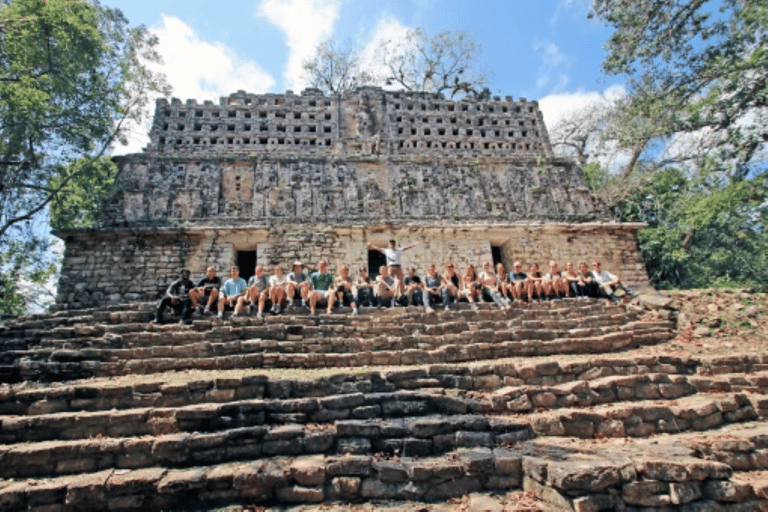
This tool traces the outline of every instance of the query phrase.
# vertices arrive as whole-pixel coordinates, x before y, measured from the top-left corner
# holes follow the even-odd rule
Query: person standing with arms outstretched
[[[394,239],[390,240],[387,248],[378,247],[367,241],[367,245],[371,250],[375,250],[384,254],[386,258],[386,263],[387,267],[393,270],[395,276],[399,283],[401,288],[404,286],[403,282],[402,257],[402,253],[416,246],[420,242],[417,242],[409,246],[398,248],[397,243]]]

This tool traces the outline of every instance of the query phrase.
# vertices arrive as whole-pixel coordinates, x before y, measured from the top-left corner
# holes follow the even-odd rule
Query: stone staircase
[[[148,325],[152,305],[60,313],[13,321],[0,328],[5,380],[25,382],[0,385],[0,510],[199,510],[231,505],[281,506],[335,502],[444,502],[474,493],[509,495],[521,490],[535,495],[542,510],[766,510],[768,501],[768,428],[768,356],[736,355],[701,358],[627,354],[625,348],[668,342],[674,335],[672,322],[642,321],[639,312],[602,301],[566,300],[520,306],[510,311],[461,309],[427,315],[415,308],[369,311],[357,318],[342,314],[311,316],[299,314],[221,323],[206,318],[189,325]]]

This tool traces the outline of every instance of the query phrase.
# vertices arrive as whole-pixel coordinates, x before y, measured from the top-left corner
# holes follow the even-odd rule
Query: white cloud
[[[568,72],[575,62],[575,58],[562,52],[556,43],[549,41],[539,40],[532,43],[532,50],[541,55],[541,62],[538,69],[536,83],[537,89],[543,89],[551,85],[550,92],[558,92],[564,90],[570,80]]]
[[[201,39],[194,29],[176,17],[163,15],[161,25],[150,28],[159,38],[158,51],[164,63],[155,69],[164,72],[173,90],[173,95],[183,100],[195,99],[202,103],[205,99],[218,102],[220,97],[241,90],[256,93],[268,92],[275,84],[275,79],[255,62],[237,55],[231,48],[220,42],[210,42]],[[129,136],[129,145],[116,147],[115,154],[138,152],[147,144],[150,124],[131,128]]]
[[[586,20],[592,4],[592,0],[559,0],[554,12],[549,21],[550,25],[554,27],[558,24],[562,15],[570,10],[573,17],[583,20]]]
[[[303,79],[302,62],[314,54],[318,44],[332,35],[334,25],[338,17],[340,8],[340,0],[263,0],[257,10],[257,16],[263,17],[282,30],[286,37],[286,43],[289,49],[289,55],[284,74],[287,88],[298,92],[305,87],[306,83]]]
[[[586,91],[580,90],[576,92],[566,93],[551,94],[544,97],[539,100],[539,105],[543,115],[546,127],[554,127],[561,119],[572,113],[579,111],[592,104],[612,101],[617,99],[626,95],[626,91],[624,87],[620,85],[614,85],[609,87],[603,93],[596,91]]]

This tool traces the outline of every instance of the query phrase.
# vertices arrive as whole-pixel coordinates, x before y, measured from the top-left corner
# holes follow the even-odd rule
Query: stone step
[[[582,439],[542,438],[520,443],[514,448],[480,448],[460,449],[439,457],[412,458],[359,455],[337,456],[314,455],[182,468],[155,466],[139,469],[106,470],[42,480],[0,481],[0,507],[7,509],[25,509],[37,506],[121,510],[199,509],[203,506],[221,506],[228,503],[289,505],[318,503],[329,500],[352,502],[367,500],[443,501],[477,492],[523,490],[536,495],[554,510],[625,510],[642,507],[681,508],[685,510],[760,510],[766,506],[764,474],[735,473],[729,465],[692,456],[688,447],[676,435],[651,442],[626,443],[622,441],[585,444]]]
[[[594,406],[587,409],[565,408],[529,415],[532,429],[537,437],[559,436],[586,439],[625,438],[640,438],[694,430],[701,431],[714,429],[726,424],[743,422],[765,417],[767,401],[763,395],[748,395],[736,393],[700,394],[680,398],[672,402],[643,401]]]
[[[555,510],[764,510],[768,505],[763,492],[766,480],[744,473],[734,473],[734,468],[724,463],[699,457],[692,452],[684,437],[676,434],[664,437],[630,442],[621,439],[587,443],[583,439],[563,438],[540,438],[524,443],[522,450],[523,489],[534,494]],[[715,443],[724,436],[713,430],[711,434]],[[765,423],[756,426],[766,435]],[[732,437],[730,442],[739,442]]]
[[[750,354],[697,359],[668,356],[621,356],[575,357],[569,360],[543,359],[527,362],[486,362],[430,365],[412,368],[337,374],[318,378],[305,371],[306,378],[269,377],[256,373],[225,375],[213,371],[208,379],[198,375],[191,377],[179,374],[149,376],[126,383],[107,381],[94,381],[54,384],[43,386],[15,385],[0,385],[0,415],[32,415],[71,411],[93,411],[150,407],[166,407],[202,403],[215,403],[257,398],[305,398],[364,392],[388,392],[397,390],[436,387],[464,392],[494,392],[505,386],[553,386],[610,377],[661,373],[669,375],[691,375],[699,373],[691,382],[702,392],[745,391],[739,373],[758,373],[766,371],[767,356]],[[746,379],[757,386],[765,386],[762,380]],[[488,396],[484,394],[477,398],[488,401]]]
[[[433,349],[419,349],[418,337],[389,340],[385,346],[373,346],[369,349],[361,343],[359,352],[353,350],[345,340],[340,340],[341,351],[332,343],[309,344],[302,353],[289,353],[264,350],[264,342],[237,342],[233,345],[222,344],[206,347],[209,353],[219,351],[219,355],[203,356],[191,354],[189,347],[179,347],[168,354],[160,354],[162,348],[148,349],[136,354],[124,349],[113,349],[51,353],[48,359],[36,360],[25,357],[18,362],[21,378],[32,380],[60,380],[133,374],[146,374],[196,369],[201,370],[217,370],[251,368],[319,368],[405,365],[451,363],[523,356],[528,357],[561,354],[607,353],[641,345],[661,343],[674,337],[673,331],[657,331],[641,331],[636,338],[632,331],[613,332],[599,336],[580,338],[571,337],[555,339],[550,341],[522,340],[497,341],[517,334],[474,331],[470,340],[465,336],[444,336],[442,345]],[[74,361],[88,356],[94,359]]]
[[[220,428],[214,432],[174,432],[172,424],[152,426],[162,432],[154,435],[147,429],[137,435],[103,438],[97,435],[86,439],[31,442],[0,446],[0,478],[51,477],[111,469],[136,469],[158,466],[183,468],[198,465],[316,454],[337,455],[381,454],[408,457],[428,457],[442,454],[463,447],[490,447],[509,444],[530,438],[530,430],[525,422],[503,419],[493,420],[480,415],[455,415],[450,417],[430,416],[401,418],[375,421],[347,420],[325,425],[312,424],[254,425],[243,427]]]
[[[0,444],[54,440],[66,440],[159,434],[167,432],[212,432],[222,428],[235,428],[259,425],[280,425],[288,423],[327,423],[335,420],[385,418],[442,414],[446,416],[479,412],[480,405],[469,399],[411,391],[398,391],[379,393],[358,393],[317,398],[285,399],[259,399],[206,403],[173,407],[151,407],[91,412],[63,412],[30,416],[0,416]]]
[[[390,499],[441,501],[459,497],[473,491],[488,490],[507,491],[520,488],[522,480],[521,457],[515,450],[462,450],[449,456],[414,460],[399,458],[374,458],[370,456],[349,456],[339,457],[305,456],[292,459],[280,459],[174,469],[158,466],[135,470],[106,470],[44,480],[0,481],[0,508],[11,510],[31,509],[36,506],[65,507],[61,510],[188,510],[230,503],[266,504],[273,503],[284,505],[321,502],[327,500],[352,501]]]
[[[263,401],[243,402],[226,406],[200,406],[169,410],[142,410],[84,415],[73,424],[69,415],[31,418],[40,425],[30,425],[25,419],[3,421],[3,433],[22,441],[0,447],[0,478],[22,478],[59,475],[107,469],[134,469],[156,465],[179,467],[250,459],[311,454],[383,454],[416,457],[437,455],[462,447],[500,447],[539,437],[564,437],[586,439],[641,438],[690,430],[711,430],[726,424],[756,420],[757,411],[766,412],[756,402],[768,402],[765,397],[756,399],[739,394],[686,397],[673,403],[645,402],[594,407],[588,410],[570,409],[512,417],[463,414],[464,402],[449,401],[445,408],[431,415],[429,398],[415,394],[407,399],[387,393],[378,403],[355,397],[328,398],[325,409],[311,399],[280,405],[271,411]],[[56,440],[23,442],[29,431],[47,428],[46,437],[82,437],[71,441]],[[367,419],[333,419],[340,412],[331,405],[379,417]],[[265,424],[268,411],[277,423]]]
[[[639,400],[671,400],[700,393],[725,392],[750,392],[763,394],[768,392],[768,372],[758,372],[754,374],[726,374],[710,377],[694,375],[674,375],[655,373],[603,377],[589,381],[574,381],[553,386],[506,386],[484,397],[476,393],[469,395],[482,401],[484,410],[495,413],[509,411],[517,413],[575,407],[590,407],[596,405]]]

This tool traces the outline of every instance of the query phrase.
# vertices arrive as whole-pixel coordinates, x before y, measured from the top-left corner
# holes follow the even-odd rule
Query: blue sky
[[[318,43],[329,37],[363,48],[374,46],[378,40],[396,38],[404,29],[419,27],[432,34],[445,30],[469,30],[483,47],[482,65],[491,72],[490,90],[496,95],[539,100],[548,125],[606,92],[622,91],[624,77],[607,77],[601,73],[601,63],[605,55],[602,45],[611,33],[606,26],[587,18],[589,0],[312,0],[229,0],[218,2],[198,0],[105,0],[104,4],[122,9],[132,25],[145,24],[160,37],[160,50],[165,62],[163,68],[179,99],[215,100],[240,89],[255,93],[281,93],[288,89],[300,92],[306,85],[301,78],[300,62],[313,54]],[[118,152],[138,151],[146,141],[141,129],[132,136],[132,144]]]

